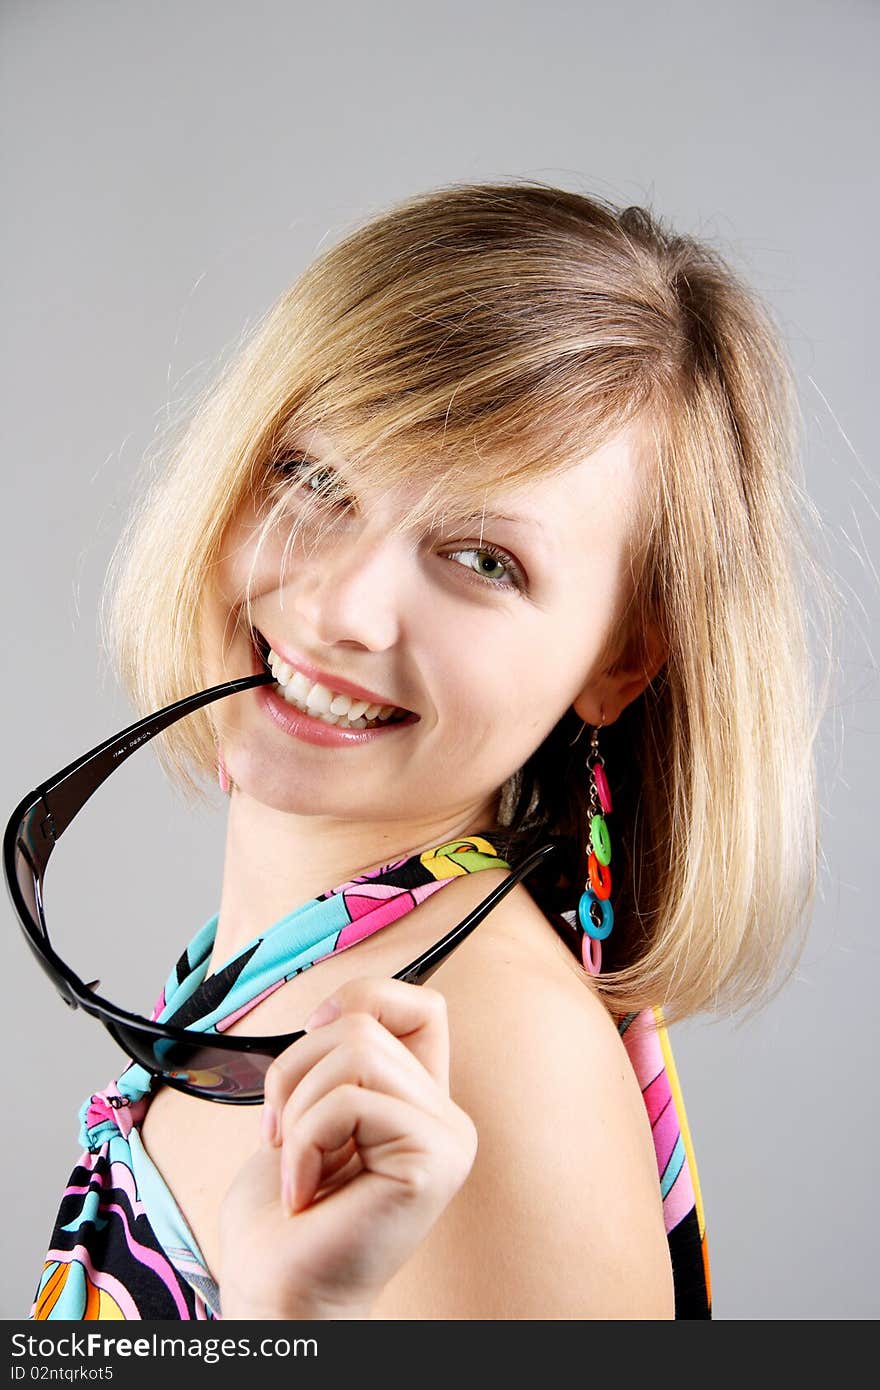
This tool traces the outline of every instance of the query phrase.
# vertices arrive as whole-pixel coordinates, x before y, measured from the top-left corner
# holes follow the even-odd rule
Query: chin
[[[295,765],[295,760],[291,759],[289,768],[280,765],[277,759],[232,748],[224,755],[229,774],[238,789],[252,799],[276,810],[299,814],[322,813],[324,808],[319,804],[328,797],[326,787],[322,788],[317,770],[311,771]]]

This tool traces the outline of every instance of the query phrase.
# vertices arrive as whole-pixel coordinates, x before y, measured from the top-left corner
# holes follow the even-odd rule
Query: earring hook
[[[571,748],[579,739],[583,733],[586,727],[586,722],[582,720],[580,729],[574,739],[568,742]],[[595,727],[597,732],[605,724],[604,707],[604,703],[600,707],[600,720],[599,725]]]

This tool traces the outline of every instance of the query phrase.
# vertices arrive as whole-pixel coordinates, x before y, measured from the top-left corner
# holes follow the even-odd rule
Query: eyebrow
[[[460,522],[465,523],[473,521],[496,521],[507,522],[543,530],[542,524],[533,518],[509,515],[487,511],[482,511],[456,518]]]
[[[537,518],[511,515],[487,511],[481,511],[469,515],[450,518],[456,525],[467,525],[472,522],[478,522],[482,525],[497,522],[503,522],[522,527],[546,540],[546,529]]]

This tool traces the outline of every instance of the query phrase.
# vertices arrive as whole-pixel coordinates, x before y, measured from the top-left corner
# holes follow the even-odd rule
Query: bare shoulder
[[[517,888],[504,901],[430,980],[429,984],[446,998],[451,1042],[450,1094],[476,1123],[479,1151],[469,1178],[418,1251],[385,1289],[374,1318],[562,1319],[673,1318],[673,1283],[651,1130],[639,1087],[617,1028],[593,986],[527,892]]]

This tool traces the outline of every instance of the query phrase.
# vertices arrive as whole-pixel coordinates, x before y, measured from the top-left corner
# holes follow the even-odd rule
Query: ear
[[[583,722],[592,726],[613,724],[625,708],[640,695],[657,674],[668,659],[668,651],[656,626],[652,625],[647,634],[648,655],[643,666],[627,666],[617,663],[593,676],[572,704],[574,709]]]

